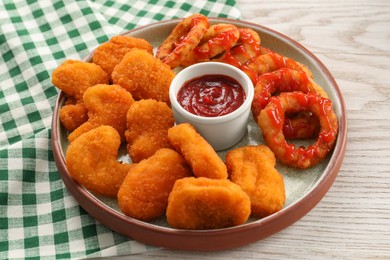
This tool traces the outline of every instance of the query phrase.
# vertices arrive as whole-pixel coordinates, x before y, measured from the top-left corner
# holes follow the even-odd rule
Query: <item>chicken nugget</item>
[[[88,88],[97,84],[108,84],[109,80],[108,76],[101,67],[95,64],[76,60],[67,60],[54,70],[52,74],[52,84],[60,89],[70,97],[76,98],[77,102],[81,102],[83,98],[84,93]]]
[[[187,177],[176,181],[168,199],[168,205],[166,213],[168,224],[175,228],[184,229],[214,229],[235,226],[245,223],[250,215],[250,200],[247,194],[237,185],[226,179],[216,179]]]
[[[67,130],[71,132],[73,131],[88,120],[88,111],[84,104],[85,103],[79,103],[75,104],[69,104],[65,105],[60,109],[59,114],[59,118],[61,123]]]
[[[275,156],[271,150],[266,145],[260,145],[256,146],[248,146],[242,147],[229,151],[226,156],[226,163],[231,181],[239,185],[249,196],[251,200],[251,211],[253,216],[260,217],[265,217],[274,213],[282,209],[286,199],[284,182],[283,177],[275,168],[276,161]]]
[[[117,85],[112,85],[98,84],[86,90],[83,100],[85,105],[88,110],[88,121],[84,123],[76,129],[68,136],[68,140],[71,142],[77,138],[82,134],[89,131],[94,128],[101,125],[110,125],[116,129],[121,137],[122,142],[125,140],[124,134],[126,129],[126,115],[128,110],[134,101],[130,93],[123,88]]]
[[[184,156],[187,162],[191,167],[196,177],[206,177],[214,179],[226,179],[228,176],[226,166],[223,161],[208,142],[199,134],[193,126],[188,123],[182,123],[173,127],[168,130],[168,140],[172,147],[173,147]]]
[[[151,54],[153,54],[153,46],[148,42],[144,39],[129,36],[119,35],[113,37],[107,42],[103,43],[94,51],[93,56],[93,62],[101,67],[107,74],[107,75],[111,76],[113,70],[116,65],[120,63],[125,54],[134,48],[144,49]]]
[[[162,148],[168,148],[170,147],[167,136],[168,129],[174,125],[174,119],[172,111],[165,102],[153,100],[154,99],[146,99],[144,100],[136,101],[130,108],[127,113],[127,129],[125,133],[126,140],[128,144],[127,147],[129,154],[133,162],[138,162],[151,156],[158,150]]]
[[[76,60],[67,60],[55,69],[52,74],[52,84],[63,91],[66,95],[67,100],[64,106],[60,110],[60,121],[67,130],[72,131],[88,120],[87,113],[84,106],[79,104],[83,102],[82,98],[85,91],[90,87],[97,84],[108,84],[108,76],[98,65]]]
[[[132,165],[128,164],[124,164],[117,161],[118,156],[118,152],[121,142],[118,132],[112,126],[100,126],[82,135],[73,142],[69,144],[66,154],[66,166],[71,177],[80,184],[84,186],[89,190],[98,194],[110,197],[116,197],[118,191],[121,184]]]
[[[152,156],[140,162],[134,167],[130,169],[118,192],[118,204],[121,211],[125,214],[136,219],[147,221],[157,218],[164,215],[168,202],[168,197],[176,180],[193,175],[190,169],[181,155],[172,149],[164,148],[159,150]]]
[[[114,69],[112,73],[112,79],[114,84],[120,85],[129,91],[133,96],[135,100],[148,99],[153,99],[170,104],[169,95],[169,90],[170,84],[175,75],[169,66],[163,63],[145,50],[133,48],[126,54],[118,65]]]

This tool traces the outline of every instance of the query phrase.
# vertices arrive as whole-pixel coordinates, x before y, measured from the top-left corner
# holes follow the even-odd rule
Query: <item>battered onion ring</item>
[[[259,34],[255,31],[249,28],[239,28],[240,37],[239,38],[236,46],[232,47],[229,51],[225,52],[220,58],[212,60],[217,61],[224,62],[237,67],[241,67],[243,65],[251,59],[261,54],[261,46],[260,48],[261,40]]]
[[[294,70],[287,68],[282,68],[272,72],[266,73],[260,76],[259,76],[257,84],[255,85],[254,98],[252,104],[252,112],[256,122],[261,110],[265,108],[268,103],[271,96],[277,93],[282,92],[301,91],[305,93],[311,92],[310,82],[307,76],[307,74],[301,71]]]
[[[338,132],[338,122],[330,100],[313,93],[305,93],[297,91],[295,92],[286,92],[271,98],[269,104],[260,112],[258,123],[263,135],[265,142],[274,153],[277,159],[286,165],[302,169],[314,166],[321,162],[333,148]],[[285,113],[294,112],[308,111],[317,116],[320,122],[320,130],[318,137],[314,143],[307,147],[297,147],[293,144],[287,142],[283,133],[283,126],[285,119]]]
[[[303,70],[295,70],[287,68],[282,68],[273,72],[265,73],[258,77],[258,81],[255,87],[254,98],[252,104],[252,113],[256,122],[261,110],[267,105],[272,95],[282,92],[301,91],[305,93],[311,93],[309,92],[318,93],[313,82]],[[318,120],[315,118],[304,121],[301,116],[298,123],[293,121],[296,120],[292,118],[288,120],[289,124],[285,128],[287,130],[284,134],[288,134],[288,138],[311,138],[319,127]]]
[[[208,18],[200,14],[193,14],[180,22],[176,26],[171,33],[165,40],[157,49],[156,57],[160,59],[167,64],[172,68],[174,68],[182,65],[182,62],[186,60],[188,55],[194,50],[199,43],[209,27],[209,23]]]
[[[257,83],[257,79],[259,75],[277,70],[285,67],[296,70],[302,70],[306,72],[311,79],[313,77],[312,72],[304,65],[290,58],[285,57],[275,52],[268,50],[270,49],[263,48],[262,51],[264,54],[255,57],[251,59],[246,63],[239,68],[243,71],[249,76],[254,84],[255,86]]]
[[[190,55],[187,60],[183,62],[183,66],[188,66],[198,62],[208,61],[213,58],[225,52],[230,50],[237,42],[239,38],[240,34],[239,29],[235,25],[229,24],[215,24],[209,28],[199,44]]]

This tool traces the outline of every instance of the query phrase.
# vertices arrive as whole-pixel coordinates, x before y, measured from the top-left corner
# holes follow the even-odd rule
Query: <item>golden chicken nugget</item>
[[[172,111],[165,102],[153,100],[154,99],[144,99],[146,100],[135,101],[127,113],[127,129],[125,133],[126,140],[128,143],[127,148],[130,156],[133,162],[138,162],[151,156],[158,150],[162,148],[170,148],[167,135],[168,129],[174,125],[174,119]]]
[[[116,129],[121,137],[122,142],[125,140],[124,134],[126,129],[126,116],[127,112],[134,101],[130,93],[123,88],[117,85],[112,85],[98,84],[86,90],[83,100],[85,105],[88,110],[88,121],[84,123],[76,129],[68,136],[68,140],[72,142],[82,134],[89,131],[94,128],[101,125],[110,125]]]
[[[168,197],[176,180],[193,175],[190,169],[181,155],[172,149],[164,148],[158,151],[152,156],[140,162],[134,167],[130,169],[118,192],[118,204],[121,211],[125,214],[136,219],[147,221],[157,218],[164,215],[168,202]]]
[[[101,67],[95,64],[76,60],[67,60],[54,70],[52,74],[52,84],[60,89],[70,97],[75,98],[78,102],[82,101],[84,93],[88,88],[97,84],[109,84],[109,78],[108,76]]]
[[[188,123],[183,123],[173,127],[168,130],[168,140],[172,147],[173,147],[184,156],[187,162],[191,167],[196,177],[206,177],[214,179],[226,179],[228,176],[226,166],[223,161],[208,142],[199,134],[193,126]]]
[[[265,217],[274,213],[282,209],[286,199],[284,182],[283,177],[275,168],[276,161],[275,156],[271,150],[266,145],[260,145],[256,146],[248,146],[242,147],[229,151],[226,156],[226,163],[231,181],[239,185],[249,196],[251,200],[251,211],[253,216],[260,217]]]
[[[175,75],[169,66],[163,63],[145,50],[134,48],[127,52],[119,64],[113,69],[112,76],[113,83],[121,86],[128,90],[133,96],[135,100],[148,99],[153,99],[170,104],[169,95],[169,90],[170,84]]]
[[[188,177],[176,181],[174,186],[169,196],[166,214],[168,223],[174,228],[183,229],[214,229],[235,226],[245,223],[250,215],[251,210],[250,200],[247,194],[237,185],[226,179],[212,179],[201,177],[200,178]]]
[[[103,43],[94,51],[93,56],[93,63],[99,65],[110,77],[116,65],[120,63],[125,54],[134,48],[144,49],[151,54],[153,54],[153,46],[148,42],[144,39],[129,36],[119,35],[113,37],[107,42]]]
[[[84,186],[89,190],[98,194],[110,197],[116,197],[119,188],[128,172],[131,167],[131,164],[123,164],[117,161],[118,152],[121,142],[120,136],[116,130],[110,126],[100,126],[82,135],[73,142],[69,144],[66,154],[66,166],[71,177],[80,184]]]
[[[72,131],[88,120],[88,117],[84,105],[82,105],[84,92],[90,87],[99,84],[108,84],[109,79],[106,73],[98,65],[86,62],[75,60],[67,60],[55,69],[52,74],[52,84],[63,91],[66,95],[66,101],[64,106],[60,110],[60,121],[67,130]]]
[[[69,104],[65,105],[60,109],[59,114],[59,118],[61,123],[67,130],[71,132],[73,131],[88,120],[88,111],[84,104],[85,103],[79,103],[75,104]]]

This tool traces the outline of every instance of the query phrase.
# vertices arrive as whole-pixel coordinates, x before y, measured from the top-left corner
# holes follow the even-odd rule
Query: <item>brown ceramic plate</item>
[[[251,219],[245,224],[239,226],[221,229],[196,231],[190,230],[178,230],[169,227],[164,218],[149,223],[140,221],[126,216],[119,211],[116,200],[112,200],[96,196],[71,179],[67,170],[64,157],[68,146],[67,131],[60,125],[58,113],[65,99],[65,95],[60,93],[54,111],[52,125],[52,145],[57,166],[66,187],[85,210],[99,221],[116,232],[150,245],[183,250],[199,250],[203,251],[227,249],[237,247],[260,240],[277,232],[294,223],[310,211],[322,198],[330,188],[340,169],[345,154],[347,135],[347,121],[345,105],[339,87],[331,74],[321,61],[305,48],[295,41],[275,31],[259,25],[242,21],[217,18],[210,18],[210,23],[232,23],[239,27],[248,27],[257,31],[261,37],[262,45],[284,55],[294,59],[308,66],[314,74],[314,78],[327,92],[333,103],[335,112],[339,120],[339,135],[333,151],[324,162],[313,168],[306,170],[295,170],[277,163],[277,168],[284,176],[287,200],[283,209],[272,215],[262,219]],[[124,34],[146,39],[155,46],[159,45],[166,37],[179,20],[170,20],[156,23],[138,28]],[[259,128],[252,120],[248,125],[248,133],[236,147],[251,144],[264,143]],[[123,150],[120,160],[125,161],[129,158]],[[224,159],[225,153],[221,151],[220,156]],[[89,61],[91,56],[84,58]]]

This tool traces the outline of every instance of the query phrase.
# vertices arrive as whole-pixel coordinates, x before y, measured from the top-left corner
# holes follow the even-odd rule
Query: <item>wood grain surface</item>
[[[363,1],[359,0],[306,0],[295,1],[285,0],[262,1],[256,0],[237,0],[244,20],[260,24],[280,32],[296,40],[312,52],[324,63],[334,76],[342,92],[347,107],[348,127],[347,149],[342,167],[332,187],[319,204],[303,218],[286,229],[263,240],[237,249],[218,252],[200,253],[165,250],[155,250],[146,254],[117,257],[119,259],[147,259],[151,258],[162,259],[390,259],[390,1],[386,0]]]

